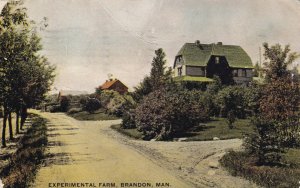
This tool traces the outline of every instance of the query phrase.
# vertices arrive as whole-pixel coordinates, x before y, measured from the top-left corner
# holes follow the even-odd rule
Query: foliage
[[[235,126],[233,125],[236,120],[235,114],[234,111],[230,110],[227,115],[227,123],[229,128],[231,129]]]
[[[290,52],[291,50],[289,45],[287,45],[282,49],[281,45],[280,44],[276,44],[270,47],[268,43],[264,43],[263,45],[264,49],[265,64],[266,70],[265,69],[266,74],[266,78],[267,82],[271,82],[273,78],[274,79],[281,78],[285,77],[289,75],[289,71],[287,69],[288,65],[289,65],[299,57],[299,54],[295,52]]]
[[[219,91],[216,97],[216,102],[219,106],[220,110],[220,115],[223,117],[227,117],[230,110],[236,117],[241,118],[245,118],[246,116],[246,103],[244,95],[246,88],[243,86],[228,86]]]
[[[106,109],[107,113],[113,114],[120,117],[121,115],[122,117],[123,113],[133,107],[134,107],[135,103],[135,102],[130,94],[128,94],[122,95],[115,91],[109,90],[103,90],[100,95],[96,95],[99,100],[100,100],[102,107],[104,107]]]
[[[260,67],[257,61],[254,66],[253,75],[255,77],[259,77],[260,75],[261,68]]]
[[[254,155],[249,155],[249,153],[241,152],[236,152],[232,151],[223,156],[223,157],[220,161],[221,165],[225,167],[232,175],[237,176],[241,176],[253,181],[258,184],[265,187],[298,187],[299,185],[298,183],[300,175],[300,171],[299,168],[290,168],[278,167],[260,166],[256,165],[257,157]]]
[[[35,175],[37,171],[41,166],[42,163],[46,156],[45,151],[47,143],[47,131],[46,120],[36,116],[33,120],[32,126],[28,129],[17,145],[18,147],[16,152],[12,154],[9,160],[9,165],[2,169],[1,170],[1,178],[6,187],[29,187],[30,183],[34,180]]]
[[[37,32],[37,28],[27,16],[26,9],[21,6],[21,1],[9,1],[4,7],[0,16],[0,94],[0,103],[4,109],[3,133],[2,142],[3,146],[5,146],[5,139],[6,119],[12,112],[16,112],[17,116],[15,117],[21,117],[21,130],[27,116],[27,115],[21,113],[27,113],[27,108],[30,108],[40,104],[45,98],[45,94],[49,91],[55,76],[55,67],[49,64],[48,60],[43,56],[39,55],[40,50],[42,49],[41,40]],[[18,134],[19,125],[17,124],[17,132]]]
[[[49,108],[49,112],[53,113],[57,112],[61,112],[61,106],[59,105],[51,105]]]
[[[129,109],[125,111],[124,112],[122,118],[122,122],[121,127],[124,129],[129,129],[136,128],[135,121],[135,113],[134,109]]]
[[[214,75],[213,79],[214,81],[208,84],[207,89],[206,91],[211,94],[213,95],[218,93],[223,87],[221,80],[219,77]]]
[[[203,105],[199,103],[199,97],[202,93],[195,91],[191,92],[184,90],[172,91],[168,91],[164,89],[160,89],[155,91],[151,93],[142,100],[135,110],[135,122],[138,129],[143,132],[144,139],[148,140],[154,138],[158,140],[167,140],[171,138],[177,132],[185,131],[189,128],[209,119],[208,114]]]
[[[92,113],[101,108],[101,104],[99,100],[95,98],[88,98],[84,107],[84,111],[85,110],[90,113]]]
[[[61,112],[67,112],[69,108],[70,104],[70,98],[68,97],[61,97],[60,102],[60,108]]]
[[[279,44],[269,47],[267,43],[264,44],[265,52],[265,57],[268,62],[268,69],[266,69],[266,78],[267,84],[261,88],[261,95],[258,106],[259,113],[257,113],[254,124],[256,128],[254,134],[248,136],[248,137],[245,141],[245,145],[248,151],[256,155],[259,163],[270,165],[284,163],[281,159],[286,147],[298,145],[297,140],[300,128],[299,123],[299,115],[298,106],[300,103],[299,83],[295,82],[287,69],[287,65],[291,63],[298,56],[295,52],[289,54],[290,50],[288,45],[283,50]]]
[[[133,97],[136,101],[140,101],[145,96],[152,92],[165,86],[172,81],[171,77],[172,73],[172,71],[170,67],[167,71],[166,68],[166,63],[165,56],[166,56],[163,50],[164,49],[159,48],[159,49],[155,51],[155,56],[152,61],[152,66],[150,74],[150,76],[146,76],[139,86],[135,88],[135,92],[133,93]]]
[[[255,154],[257,156],[259,165],[260,164],[273,165],[280,165],[282,161],[282,155],[285,151],[279,137],[277,136],[275,127],[276,123],[277,122],[266,120],[261,118],[257,118],[253,120],[253,124],[254,124],[256,129],[254,133],[248,135],[245,140],[244,145],[249,153],[251,154]]]
[[[286,146],[294,146],[298,144],[297,139],[299,136],[300,127],[298,106],[300,103],[300,93],[299,84],[292,81],[291,78],[278,78],[264,87],[263,92],[263,96],[260,102],[260,113],[263,118],[268,120],[278,122],[274,126],[276,130],[276,134]]]

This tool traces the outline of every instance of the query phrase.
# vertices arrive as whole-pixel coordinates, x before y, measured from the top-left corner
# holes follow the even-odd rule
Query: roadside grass
[[[66,114],[78,120],[90,120],[94,121],[99,120],[113,120],[120,119],[120,118],[113,115],[112,115],[105,113],[105,109],[100,109],[94,112],[95,113],[90,113],[86,111],[81,111],[76,113],[68,114]]]
[[[289,149],[283,158],[292,165],[288,167],[287,166],[283,167],[269,166],[260,166],[256,164],[257,158],[254,156],[252,156],[245,152],[239,152],[231,151],[225,155],[220,160],[221,165],[225,167],[229,171],[231,175],[235,176],[239,176],[243,177],[260,185],[266,187],[299,187],[300,167],[300,149]]]
[[[9,157],[9,161],[8,165],[1,169],[0,176],[6,188],[7,187],[28,187],[30,183],[34,180],[35,175],[42,162],[42,160],[45,156],[44,154],[47,143],[47,134],[46,136],[47,129],[46,124],[46,120],[35,115],[31,115],[32,124],[27,130],[23,137],[19,140],[18,144],[18,148],[15,153],[14,153]]]
[[[143,135],[142,135],[141,131],[140,133],[137,129],[123,129],[121,126],[121,124],[115,124],[117,125],[112,125],[111,128],[129,137],[141,140]]]
[[[223,140],[227,139],[242,138],[245,133],[249,133],[253,131],[253,127],[251,126],[250,121],[249,119],[239,119],[234,123],[234,127],[233,129],[229,129],[225,118],[214,118],[210,121],[205,123],[203,123],[196,127],[194,127],[186,132],[182,133],[178,133],[174,135],[174,138],[183,138],[181,137],[188,138],[184,141],[202,141],[213,140],[214,137],[218,137],[219,139]],[[119,125],[113,125],[112,128],[123,134],[136,139],[142,139],[142,133],[140,132],[136,129],[124,129]]]

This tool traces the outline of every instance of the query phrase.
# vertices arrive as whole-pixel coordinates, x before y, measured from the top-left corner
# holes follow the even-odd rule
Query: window
[[[246,70],[244,69],[238,69],[238,77],[246,77]]]
[[[244,69],[242,69],[242,77],[246,77],[246,70]]]
[[[215,57],[215,63],[218,64],[219,64],[219,57]]]
[[[178,67],[178,76],[182,76],[182,67]]]
[[[233,77],[238,77],[238,70],[237,69],[233,69],[233,73],[232,71],[233,75]]]
[[[248,78],[249,78],[253,77],[253,73],[251,69],[247,69],[246,72]]]

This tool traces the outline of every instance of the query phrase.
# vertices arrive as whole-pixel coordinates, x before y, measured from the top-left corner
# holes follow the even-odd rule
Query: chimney
[[[217,45],[222,45],[222,42],[217,42]]]

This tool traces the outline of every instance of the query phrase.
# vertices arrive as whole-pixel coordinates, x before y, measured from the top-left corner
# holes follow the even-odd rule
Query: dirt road
[[[169,173],[167,170],[155,164],[145,157],[134,150],[122,144],[105,134],[105,130],[113,123],[120,123],[120,121],[96,122],[83,122],[75,120],[62,114],[39,113],[44,117],[50,120],[48,127],[48,131],[49,147],[48,146],[49,157],[46,162],[46,166],[42,167],[37,174],[35,182],[32,186],[39,188],[60,186],[56,183],[95,183],[95,186],[99,187],[99,183],[108,183],[105,185],[115,185],[121,188],[121,183],[151,183],[152,186],[156,187],[156,183],[169,183],[172,187],[181,188],[192,186],[185,183]]]
[[[110,125],[120,123],[120,120],[108,121],[78,121],[63,114],[39,113],[44,117],[50,120],[48,127],[48,138],[49,142],[48,151],[49,156],[45,162],[45,166],[40,169],[37,175],[35,182],[31,187],[39,187],[60,186],[56,183],[95,183],[95,187],[99,187],[99,183],[107,183],[112,186],[114,182],[116,186],[121,187],[121,183],[150,183],[152,187],[156,187],[156,183],[165,183],[164,185],[170,184],[172,188],[197,187],[256,187],[256,185],[240,178],[232,177],[218,165],[218,160],[228,148],[238,149],[241,144],[240,140],[215,141],[207,142],[149,142],[133,140],[123,136],[111,129]],[[128,187],[135,187],[128,184]]]

